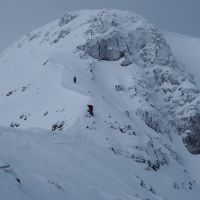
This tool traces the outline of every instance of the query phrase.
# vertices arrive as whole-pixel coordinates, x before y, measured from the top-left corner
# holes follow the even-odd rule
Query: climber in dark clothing
[[[93,110],[93,106],[91,105],[87,105],[88,107],[88,111],[91,116],[94,116]]]
[[[74,75],[73,82],[76,83],[77,81],[77,79]]]

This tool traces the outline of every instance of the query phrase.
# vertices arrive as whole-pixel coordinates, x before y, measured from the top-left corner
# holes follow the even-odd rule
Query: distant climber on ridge
[[[94,116],[93,110],[93,106],[91,105],[87,105],[88,107],[88,113],[92,116]]]
[[[76,83],[77,81],[77,79],[75,75],[73,78],[73,82]]]

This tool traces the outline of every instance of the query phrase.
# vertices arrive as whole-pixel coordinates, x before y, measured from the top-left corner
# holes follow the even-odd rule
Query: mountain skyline
[[[75,0],[77,1],[69,0],[68,1],[62,0],[44,0],[40,1],[38,0],[34,1],[30,0],[2,0],[0,8],[0,22],[1,26],[0,39],[0,51],[2,51],[15,41],[19,39],[24,35],[39,27],[48,23],[53,20],[57,19],[65,13],[72,10],[88,9],[114,8],[132,11],[145,17],[149,21],[155,25],[160,29],[172,32],[180,33],[196,37],[200,37],[200,26],[198,26],[198,16],[200,4],[199,0],[167,0],[169,1],[152,0],[148,1],[144,0],[100,0],[102,1],[94,0]]]

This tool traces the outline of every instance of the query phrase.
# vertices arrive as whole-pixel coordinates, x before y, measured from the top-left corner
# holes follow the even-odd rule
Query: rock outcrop
[[[122,65],[128,65],[135,62],[141,65],[154,64],[166,65],[169,64],[172,57],[170,49],[161,33],[150,24],[143,19],[139,17],[134,15],[130,15],[130,13],[119,13],[117,16],[116,12],[105,10],[89,20],[90,25],[88,30],[86,33],[90,36],[86,43],[77,47],[82,50],[89,55],[97,59],[102,60],[112,61],[117,60],[124,58]]]

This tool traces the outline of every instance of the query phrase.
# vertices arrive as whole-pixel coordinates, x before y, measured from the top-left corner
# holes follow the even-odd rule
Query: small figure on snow
[[[77,77],[75,75],[73,78],[73,82],[76,83],[77,81]]]
[[[93,106],[91,105],[87,105],[88,107],[88,111],[91,116],[94,116],[93,110]]]
[[[21,181],[19,178],[16,178],[16,180],[20,185]]]

